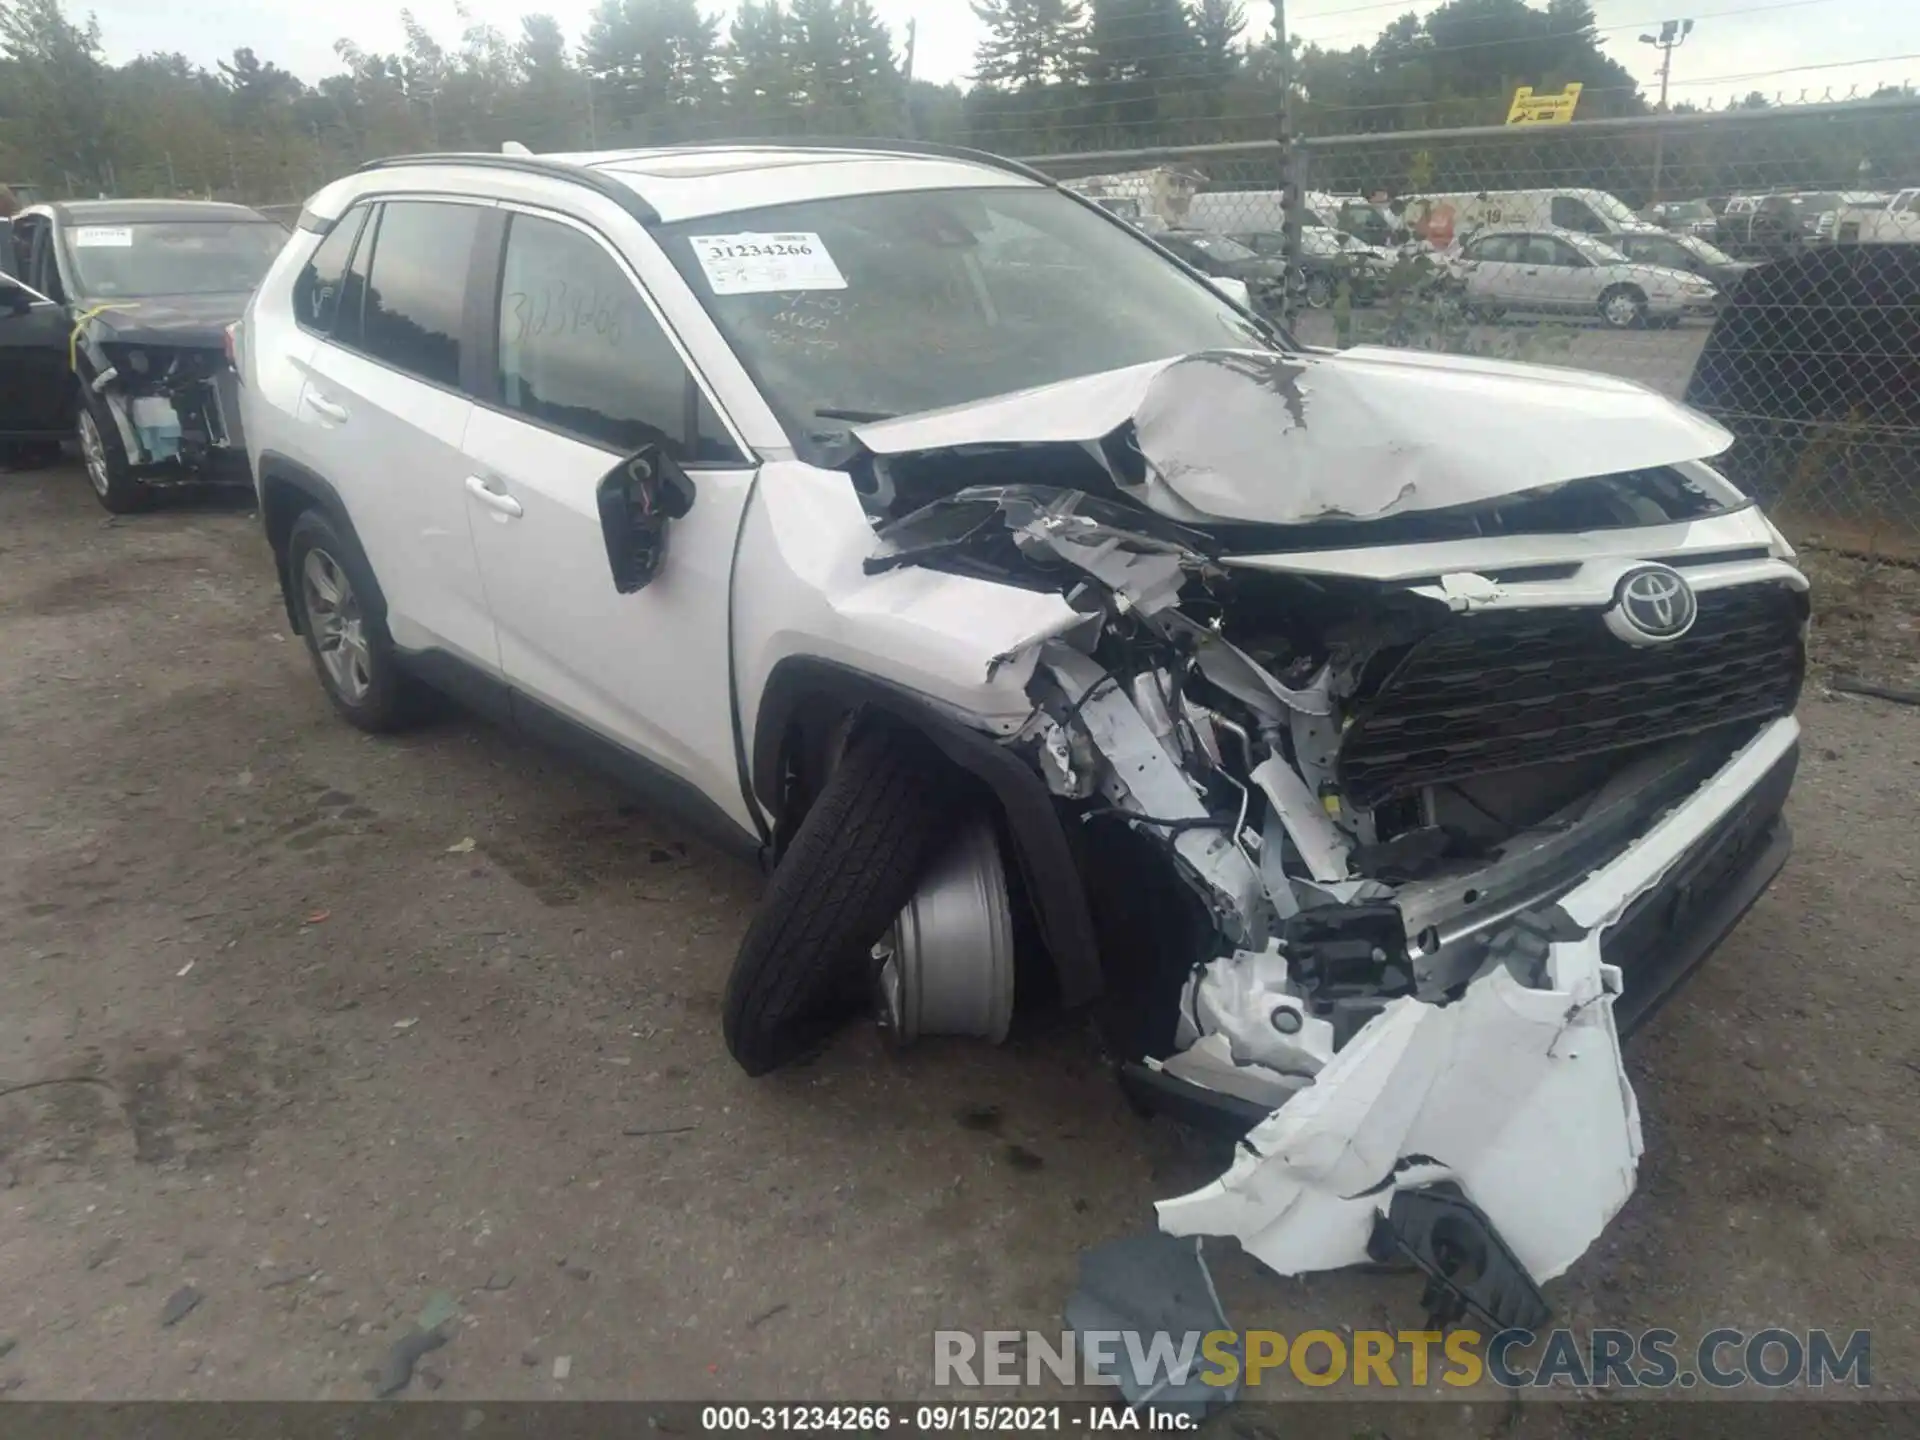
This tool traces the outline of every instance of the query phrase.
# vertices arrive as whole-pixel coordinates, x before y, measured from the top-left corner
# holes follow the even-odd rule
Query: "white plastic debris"
[[[571,1357],[567,1355],[555,1356],[552,1367],[552,1377],[558,1381],[563,1381],[569,1378],[571,1369]]]

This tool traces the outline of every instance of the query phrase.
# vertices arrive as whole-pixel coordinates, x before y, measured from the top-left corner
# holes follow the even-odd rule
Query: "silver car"
[[[1650,324],[1675,325],[1686,315],[1711,316],[1718,293],[1710,280],[1664,266],[1636,263],[1595,237],[1564,230],[1530,231],[1482,231],[1466,241],[1449,265],[1463,283],[1467,305],[1484,318],[1493,318],[1506,311],[1596,315],[1611,328],[1626,329]]]

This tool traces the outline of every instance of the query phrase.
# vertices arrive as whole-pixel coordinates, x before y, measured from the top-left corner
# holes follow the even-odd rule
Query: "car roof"
[[[463,170],[587,181],[603,192],[609,183],[622,187],[664,223],[811,200],[875,193],[1001,187],[1039,188],[1051,182],[1024,166],[979,152],[906,142],[788,142],[766,141],[542,154],[458,154],[409,156],[367,167],[376,174],[399,164],[416,173],[426,168],[453,179]],[[338,195],[341,209],[369,187],[356,183]],[[331,215],[335,196],[331,187],[313,202]]]
[[[58,201],[42,206],[65,223],[80,224],[188,223],[195,222],[272,222],[254,210],[238,204],[164,199],[115,199],[84,201]]]

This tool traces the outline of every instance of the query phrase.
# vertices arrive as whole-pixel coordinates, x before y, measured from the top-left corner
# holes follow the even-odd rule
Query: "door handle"
[[[305,397],[307,405],[321,416],[335,423],[345,423],[349,418],[349,412],[345,407],[309,391]]]
[[[469,494],[503,518],[520,518],[524,513],[522,505],[511,496],[492,489],[482,477],[469,475],[465,481],[465,488]]]

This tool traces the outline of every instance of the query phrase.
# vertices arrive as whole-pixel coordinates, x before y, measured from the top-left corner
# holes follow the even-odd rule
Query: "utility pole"
[[[1664,114],[1668,108],[1668,91],[1673,51],[1683,45],[1694,29],[1693,19],[1663,21],[1659,35],[1642,34],[1638,40],[1661,50],[1659,111]],[[1655,152],[1650,203],[1658,203],[1660,198],[1664,151],[1664,129],[1655,129]]]
[[[1272,0],[1275,51],[1281,91],[1278,117],[1278,131],[1283,179],[1283,218],[1284,250],[1287,272],[1281,283],[1280,317],[1283,325],[1291,324],[1293,312],[1293,273],[1299,266],[1301,251],[1302,210],[1304,202],[1301,167],[1304,158],[1299,150],[1294,128],[1292,69],[1285,0]]]

